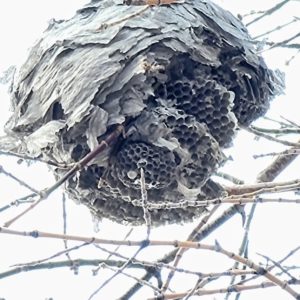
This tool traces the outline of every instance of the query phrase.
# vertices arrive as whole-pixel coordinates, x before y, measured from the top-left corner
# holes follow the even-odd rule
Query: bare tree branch
[[[245,25],[248,26],[249,26],[257,22],[263,18],[271,15],[277,11],[289,2],[291,0],[284,0],[277,4],[273,7],[267,10],[261,15],[256,18],[250,22]]]

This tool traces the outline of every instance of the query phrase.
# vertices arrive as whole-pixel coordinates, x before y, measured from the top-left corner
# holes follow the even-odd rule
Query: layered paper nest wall
[[[74,177],[68,180],[66,188],[71,198],[89,207],[93,215],[100,219],[104,217],[123,223],[140,224],[144,222],[141,204],[140,169],[144,169],[150,215],[154,225],[190,221],[201,214],[205,208],[184,205],[180,208],[172,208],[172,204],[192,200],[199,200],[221,196],[222,188],[209,178],[224,160],[222,149],[231,145],[239,124],[246,126],[266,112],[271,99],[281,91],[282,87],[274,73],[268,69],[261,57],[257,55],[254,45],[244,26],[228,12],[208,1],[185,0],[185,3],[151,7],[122,5],[119,0],[93,1],[78,11],[74,17],[65,21],[52,21],[40,40],[33,46],[27,60],[20,69],[15,79],[12,90],[12,101],[14,113],[7,125],[8,138],[6,146],[20,152],[66,164],[77,162],[96,147],[119,123],[125,126],[125,135],[102,153]],[[154,209],[150,204],[164,204],[165,208]],[[63,170],[55,169],[55,173],[58,177],[64,174]]]

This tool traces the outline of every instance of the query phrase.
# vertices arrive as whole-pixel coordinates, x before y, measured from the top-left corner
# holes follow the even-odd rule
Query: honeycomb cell
[[[79,174],[78,183],[81,188],[87,188],[91,187],[96,188],[98,183],[104,172],[104,168],[99,166],[95,164],[88,166],[82,170]]]
[[[167,113],[172,114],[172,119],[170,116],[166,116],[162,119],[171,130],[170,135],[171,138],[176,138],[184,152],[188,151],[190,158],[184,157],[185,154],[182,154],[178,149],[178,155],[184,163],[181,163],[177,168],[178,179],[187,189],[200,188],[210,176],[220,162],[222,160],[218,143],[210,133],[206,125],[198,122],[195,117],[190,115],[188,117],[183,111],[179,114],[177,109],[169,109]],[[196,180],[192,179],[193,177],[198,179]],[[171,119],[171,124],[168,123]]]
[[[215,125],[219,122],[222,123],[221,118],[225,116],[229,120],[228,124],[236,126],[236,119],[234,113],[232,112],[233,104],[233,93],[226,90],[227,89],[218,84],[216,80],[210,79],[203,77],[203,73],[194,71],[199,76],[192,79],[188,79],[184,77],[179,80],[173,81],[166,81],[164,89],[162,88],[163,84],[160,84],[158,90],[154,93],[162,95],[159,90],[166,90],[164,97],[167,105],[182,111],[188,115],[194,116],[198,122],[206,124],[211,131],[212,136],[217,140],[221,147],[227,147],[231,142],[234,136],[228,127],[228,132],[217,130],[221,126]],[[182,120],[178,120],[177,122],[182,124]]]
[[[226,61],[224,57],[220,58],[225,62],[215,70],[214,74],[211,74],[211,77],[228,90],[234,92],[235,96],[234,101],[234,105],[232,109],[239,123],[246,126],[266,112],[269,106],[269,99],[265,90],[261,90],[261,84],[255,79],[260,76],[264,77],[262,70],[258,70],[260,74],[254,73],[252,69],[248,67],[248,74],[244,75],[244,68],[249,66],[241,65],[233,70],[230,65],[230,60]]]
[[[132,142],[123,144],[116,156],[116,161],[113,166],[116,170],[117,175],[119,180],[126,186],[137,189],[140,189],[140,180],[141,168],[143,168],[144,172],[146,186],[150,188],[160,188],[168,186],[172,181],[175,171],[176,166],[174,156],[168,149],[159,147],[141,142]]]

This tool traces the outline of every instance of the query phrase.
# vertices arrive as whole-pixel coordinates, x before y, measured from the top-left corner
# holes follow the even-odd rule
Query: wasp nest
[[[188,221],[200,215],[205,207],[175,206],[188,200],[199,201],[220,195],[223,189],[209,178],[224,160],[222,148],[230,146],[239,124],[246,126],[267,111],[270,101],[282,88],[275,74],[267,68],[261,57],[257,56],[250,38],[244,26],[228,12],[208,1],[187,0],[183,3],[154,7],[127,6],[116,0],[93,1],[77,12],[72,19],[64,21],[52,21],[42,38],[33,47],[27,60],[20,69],[12,87],[12,100],[14,114],[7,124],[8,137],[5,141],[6,148],[66,164],[77,162],[90,152],[113,131],[117,124],[123,124],[126,134],[104,151],[67,182],[66,189],[72,198],[86,205],[97,218],[109,218],[121,223],[140,224],[144,222],[141,198],[141,167],[144,171],[149,209],[154,225]],[[62,176],[65,172],[56,168],[56,176]]]

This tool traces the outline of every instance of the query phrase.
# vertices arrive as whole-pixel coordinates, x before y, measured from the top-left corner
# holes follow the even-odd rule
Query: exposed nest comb
[[[96,147],[119,123],[124,125],[126,137],[121,138],[98,156],[76,176],[68,180],[66,189],[72,198],[86,205],[97,218],[107,217],[118,222],[137,224],[144,222],[141,204],[140,169],[144,170],[152,223],[156,225],[189,221],[203,212],[204,207],[188,207],[163,209],[151,209],[151,204],[160,203],[170,204],[192,199],[199,200],[219,196],[223,189],[209,178],[224,159],[222,148],[230,146],[239,123],[246,126],[267,111],[270,100],[282,89],[275,76],[266,66],[262,58],[257,55],[245,27],[229,13],[209,1],[187,0],[183,3],[160,6],[127,6],[116,0],[93,1],[77,12],[74,17],[66,21],[53,21],[42,37],[32,49],[26,62],[21,68],[13,86],[12,99],[15,112],[6,126],[11,139],[21,140],[15,150],[66,164],[77,162]],[[63,175],[63,170],[56,170],[57,177]]]

